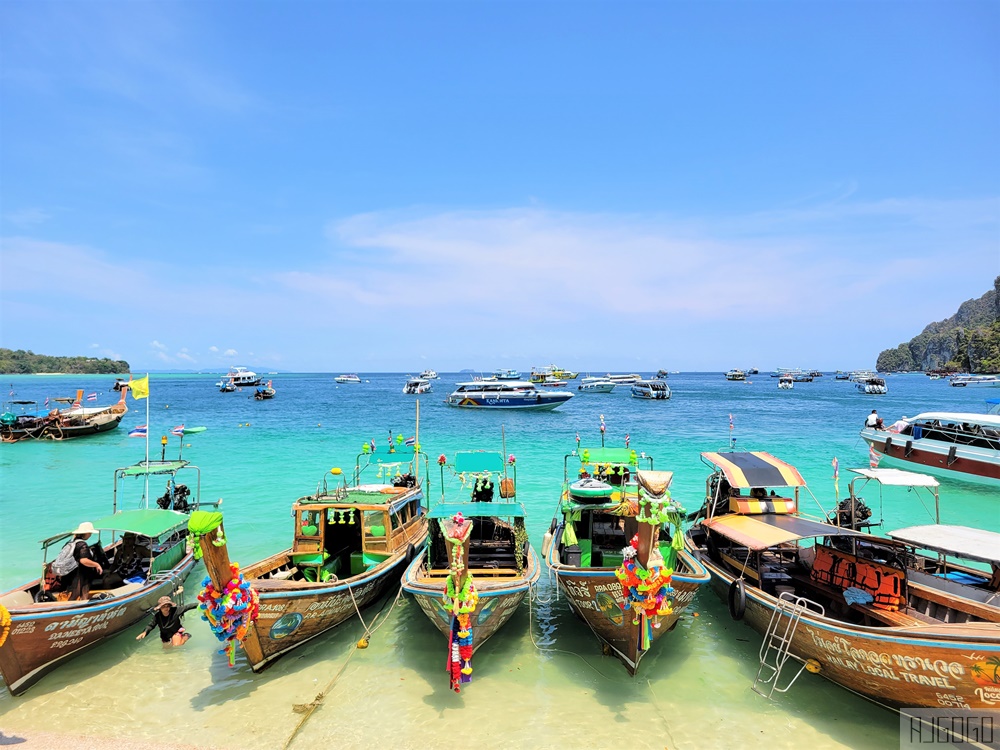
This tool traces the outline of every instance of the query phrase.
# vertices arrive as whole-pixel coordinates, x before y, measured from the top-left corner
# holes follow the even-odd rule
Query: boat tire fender
[[[742,577],[734,580],[729,589],[728,596],[728,605],[730,613],[733,619],[737,621],[742,620],[745,614],[746,602],[745,584]]]
[[[415,546],[411,542],[407,546],[405,556],[406,564],[408,565],[412,562],[416,555],[416,550]]]

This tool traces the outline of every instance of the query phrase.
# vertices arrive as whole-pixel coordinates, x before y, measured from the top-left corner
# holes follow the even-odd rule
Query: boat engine
[[[174,486],[172,493],[169,485],[164,495],[157,499],[157,505],[162,509],[171,509],[181,512],[188,512],[190,509],[189,496],[190,498],[190,490],[186,485],[178,484]]]
[[[872,512],[860,497],[856,498],[850,497],[841,500],[835,511],[828,516],[829,523],[853,530],[857,530],[863,526],[867,526],[867,520],[872,517]]]
[[[395,487],[401,487],[412,488],[416,486],[416,480],[414,475],[410,473],[397,476],[392,479],[392,485]]]

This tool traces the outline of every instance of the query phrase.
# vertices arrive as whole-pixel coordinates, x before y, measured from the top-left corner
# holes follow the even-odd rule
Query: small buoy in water
[[[321,427],[322,426],[320,422],[319,424],[318,422],[317,427]]]
[[[695,612],[693,613],[693,617],[699,617],[699,613]]]
[[[357,648],[364,649],[368,647],[369,643],[368,638],[364,637],[359,640],[357,644]]]
[[[805,669],[811,673],[816,674],[821,671],[821,664],[817,660],[813,659],[808,659],[805,663]]]

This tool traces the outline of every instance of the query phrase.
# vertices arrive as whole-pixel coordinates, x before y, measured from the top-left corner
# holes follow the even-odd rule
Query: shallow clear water
[[[139,626],[57,669],[19,699],[0,693],[0,726],[7,732],[47,730],[224,747],[277,746],[306,747],[324,743],[347,747],[388,737],[401,747],[419,747],[456,731],[487,747],[561,747],[581,739],[594,748],[625,742],[638,747],[884,747],[897,745],[897,717],[813,675],[804,675],[788,694],[770,702],[750,691],[760,642],[754,630],[731,620],[725,607],[706,588],[671,636],[660,641],[632,680],[572,615],[544,573],[536,597],[476,654],[474,680],[459,696],[449,691],[442,637],[411,600],[390,598],[362,614],[381,623],[367,650],[353,649],[364,628],[355,619],[254,676],[241,661],[229,669],[206,625],[189,613],[186,626],[196,635],[184,649],[163,652],[157,639],[135,642]],[[462,375],[446,374],[421,398],[420,443],[431,458],[431,503],[441,491],[435,456],[465,449],[502,450],[500,424],[505,426],[506,452],[517,457],[518,498],[526,507],[535,547],[550,523],[563,473],[563,456],[574,448],[577,432],[584,446],[600,444],[599,415],[606,417],[608,445],[621,445],[627,432],[633,448],[655,456],[655,467],[675,471],[673,495],[690,509],[698,507],[708,472],[698,454],[727,447],[731,412],[738,449],[770,451],[797,466],[824,507],[833,506],[832,457],[841,461],[840,495],[846,495],[851,466],[867,466],[867,447],[857,436],[865,416],[875,407],[887,422],[926,410],[982,411],[995,389],[957,389],[919,375],[889,377],[887,396],[865,396],[830,375],[782,392],[766,373],[741,384],[715,374],[671,374],[672,400],[663,403],[632,400],[621,386],[612,394],[581,394],[553,412],[486,413],[445,407],[443,399]],[[180,423],[209,429],[184,439],[184,457],[202,468],[202,498],[223,498],[231,557],[245,564],[288,546],[291,536],[290,504],[313,491],[332,466],[352,470],[362,442],[414,431],[415,397],[401,394],[405,374],[362,374],[362,385],[336,385],[331,374],[274,375],[275,399],[257,403],[245,391],[221,395],[213,385],[219,376],[168,375],[151,377],[150,430],[152,452],[159,456],[159,437]],[[129,400],[130,412],[116,432],[64,443],[31,442],[0,446],[0,585],[4,591],[38,574],[38,539],[110,512],[113,470],[142,459],[144,441],[127,438],[127,430],[146,421],[145,402]],[[942,521],[1000,530],[1000,491],[962,483],[942,482]],[[19,399],[99,391],[102,405],[117,399],[112,377],[7,376]],[[888,528],[932,521],[932,509],[905,491],[862,493]],[[329,686],[324,702],[312,714],[296,713],[295,704],[307,704]],[[200,565],[186,583],[186,598],[192,598],[204,574]],[[137,479],[129,487],[129,504],[135,506],[141,485]],[[171,437],[167,457],[176,456],[178,438]]]

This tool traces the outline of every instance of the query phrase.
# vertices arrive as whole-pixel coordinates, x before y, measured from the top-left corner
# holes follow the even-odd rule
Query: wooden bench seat
[[[886,610],[874,607],[870,604],[862,604],[858,603],[849,605],[851,609],[859,612],[871,619],[877,620],[886,624],[899,627],[909,627],[921,625],[935,621],[917,613],[911,614],[907,612]],[[814,580],[808,575],[790,572],[789,574],[794,581],[801,583],[818,591],[835,600],[846,601],[843,597],[843,590],[828,585]]]

